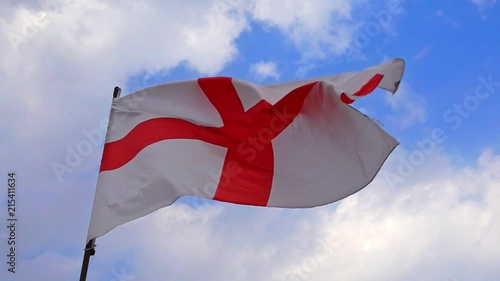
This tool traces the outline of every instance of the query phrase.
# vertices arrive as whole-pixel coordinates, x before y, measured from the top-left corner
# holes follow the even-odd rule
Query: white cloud
[[[90,271],[96,280],[104,280],[121,269],[136,280],[189,280],[202,278],[212,280],[351,280],[493,280],[500,272],[496,262],[500,257],[500,246],[497,241],[500,231],[500,156],[486,150],[478,159],[478,163],[456,170],[444,155],[436,154],[426,160],[427,164],[417,167],[418,172],[396,186],[387,185],[383,177],[377,177],[369,187],[337,204],[312,209],[292,210],[238,206],[230,204],[213,204],[197,209],[178,203],[116,229],[98,240],[97,252],[91,263]],[[48,262],[41,257],[51,257],[77,274],[75,259],[47,253],[30,262],[34,268]],[[399,160],[392,156],[383,170],[393,171]],[[49,265],[47,274],[54,274],[54,281],[65,280],[53,273],[62,270]]]
[[[274,80],[278,80],[280,79],[280,75],[276,62],[269,61],[267,62],[262,61],[255,63],[250,66],[250,71],[255,75],[258,80],[263,80],[267,78],[273,78]]]
[[[81,267],[81,257],[71,256],[73,257],[66,256],[56,252],[48,251],[31,260],[17,264],[17,273],[11,275],[8,280],[37,280],[41,277],[46,280],[70,280],[75,279],[75,274]]]
[[[394,96],[387,93],[385,101],[391,107],[391,114],[386,116],[386,119],[392,124],[400,129],[404,129],[412,126],[416,124],[423,124],[427,118],[426,102],[421,96],[411,90],[408,84],[402,81],[397,92]]]
[[[349,58],[356,56],[360,56],[363,48],[375,37],[392,32],[390,27],[401,12],[404,0],[391,2],[396,4],[395,9],[382,5],[372,5],[367,1],[363,0],[347,1],[334,1],[322,0],[302,1],[282,0],[278,1],[268,0],[254,0],[250,10],[252,18],[263,23],[268,26],[277,28],[285,34],[302,54],[302,62],[309,65],[311,60],[330,58],[337,56],[345,55]],[[354,45],[356,52],[351,54]]]
[[[431,46],[424,46],[423,48],[418,51],[414,58],[416,60],[420,60],[427,56],[430,52],[431,52],[432,48]]]
[[[165,276],[181,280],[204,276],[208,279],[229,280],[296,280],[294,276],[300,276],[305,280],[441,280],[458,277],[467,280],[482,278],[489,280],[499,272],[494,261],[500,259],[500,246],[495,240],[500,234],[500,179],[497,172],[500,167],[500,156],[487,151],[480,156],[477,165],[457,170],[441,169],[447,175],[422,181],[415,179],[413,184],[407,182],[395,187],[390,187],[380,178],[363,191],[343,201],[335,208],[329,206],[310,210],[288,211],[277,209],[258,209],[229,205],[217,205],[202,211],[183,206],[173,209],[165,209],[154,215],[137,222],[124,233],[114,232],[113,237],[133,237],[129,242],[142,251],[134,259],[142,264],[131,269],[139,277],[150,280],[158,280]],[[185,217],[176,223],[174,217]],[[434,166],[430,158],[428,165]]]
[[[491,8],[496,4],[496,0],[470,0],[471,3],[475,5],[478,9],[480,11],[482,11],[486,9]]]
[[[253,18],[270,26],[278,28],[285,33],[304,54],[307,57],[322,57],[329,53],[340,55],[346,50],[352,38],[356,25],[352,20],[351,16],[352,6],[352,1],[329,1],[325,0],[303,1],[296,1],[284,0],[280,1],[262,0],[255,0],[251,12]]]
[[[2,103],[1,109],[12,117],[9,121],[9,128],[15,130],[20,140],[24,141],[43,135],[59,134],[67,128],[67,122],[59,116],[73,116],[75,121],[84,120],[95,122],[88,113],[89,104],[98,103],[102,105],[94,109],[93,116],[105,117],[110,100],[110,93],[115,84],[123,86],[129,77],[149,68],[155,70],[168,69],[183,63],[203,74],[216,74],[238,54],[234,41],[247,26],[245,16],[204,1],[192,1],[188,3],[180,1],[150,1],[115,3],[93,0],[89,1],[61,1],[49,11],[29,9],[21,5],[4,7],[14,16],[1,18],[0,32],[9,36],[0,38],[0,73],[4,80],[0,85],[0,92],[7,95],[10,104]],[[38,126],[41,119],[52,126]],[[24,112],[30,112],[29,118]]]
[[[458,21],[454,19],[447,15],[444,11],[440,10],[438,10],[437,12],[436,10],[436,15],[441,18],[442,18],[443,22],[443,23],[448,24],[456,28],[459,28],[461,25],[462,24]]]

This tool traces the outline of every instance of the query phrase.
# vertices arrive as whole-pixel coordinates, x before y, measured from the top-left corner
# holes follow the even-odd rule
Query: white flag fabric
[[[226,77],[203,78],[154,86],[114,100],[104,149],[87,240],[101,236],[117,226],[141,217],[171,204],[184,194],[239,204],[291,208],[303,208],[323,205],[339,200],[360,190],[371,182],[388,156],[398,143],[372,120],[349,105],[354,100],[368,94],[378,87],[395,93],[404,71],[404,60],[396,59],[357,72],[264,86]]]

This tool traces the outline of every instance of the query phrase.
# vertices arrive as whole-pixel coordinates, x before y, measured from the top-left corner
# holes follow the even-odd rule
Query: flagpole
[[[86,281],[87,274],[90,260],[90,257],[94,255],[95,253],[95,238],[89,241],[86,245],[84,251],[84,255],[80,277],[79,281]],[[119,97],[121,93],[121,88],[117,86],[114,89],[113,95],[113,99],[115,99]]]
[[[95,253],[95,239],[92,239],[86,244],[83,262],[82,264],[82,268],[79,281],[85,281],[87,276],[88,266],[89,266],[90,256],[93,256]]]

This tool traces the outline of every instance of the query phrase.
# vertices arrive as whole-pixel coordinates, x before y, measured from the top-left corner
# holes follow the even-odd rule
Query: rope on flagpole
[[[90,260],[90,257],[94,255],[95,253],[95,246],[96,246],[95,242],[95,238],[89,241],[86,245],[84,251],[84,255],[80,277],[79,281],[86,281],[87,274]],[[114,89],[113,95],[113,99],[115,99],[119,97],[121,93],[121,88],[117,86]]]

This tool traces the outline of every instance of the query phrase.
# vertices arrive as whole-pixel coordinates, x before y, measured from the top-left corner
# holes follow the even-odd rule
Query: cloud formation
[[[110,236],[116,237],[132,237],[133,245],[142,251],[134,260],[148,265],[131,265],[130,270],[149,280],[158,280],[165,276],[181,280],[205,276],[220,280],[281,280],[442,280],[455,278],[469,280],[477,279],[492,280],[498,272],[494,261],[500,259],[500,247],[495,239],[500,233],[499,182],[500,156],[490,151],[485,151],[478,160],[476,165],[457,170],[444,166],[442,170],[444,174],[422,180],[414,178],[405,183],[391,187],[380,178],[363,191],[335,205],[304,211],[285,211],[277,209],[257,209],[245,208],[243,213],[238,212],[240,207],[229,205],[208,206],[202,210],[179,204],[171,209],[165,209],[154,215],[131,224],[126,230],[118,230]],[[438,156],[450,165],[445,155],[437,155],[427,164],[436,168],[432,163]]]
[[[250,71],[255,75],[258,80],[263,80],[267,78],[273,78],[274,80],[278,80],[280,79],[280,75],[276,62],[269,61],[267,62],[262,61],[255,63],[250,66]]]
[[[393,95],[386,95],[386,102],[392,110],[392,114],[386,117],[388,121],[392,123],[395,126],[401,129],[405,129],[415,125],[422,124],[426,121],[427,115],[426,103],[424,98],[420,95],[412,91],[410,87],[406,82],[402,82],[399,87],[397,94]]]
[[[95,280],[109,280],[113,273],[123,271],[139,280],[187,280],[201,278],[224,280],[365,280],[493,280],[498,272],[496,261],[500,258],[500,247],[495,239],[500,235],[500,179],[497,172],[500,168],[500,155],[485,150],[474,165],[455,170],[445,155],[437,154],[427,160],[427,166],[418,169],[441,170],[434,173],[416,173],[398,185],[388,185],[383,177],[377,177],[373,183],[362,191],[336,204],[307,210],[289,210],[247,207],[228,204],[212,204],[208,201],[196,208],[190,202],[193,198],[166,208],[114,230],[98,241],[98,253],[93,260],[92,269]],[[26,261],[24,265],[35,268],[52,260],[70,271],[77,272],[75,258],[46,251],[42,256]],[[60,272],[60,268],[45,267],[47,274],[54,274],[54,281],[66,280],[52,272]],[[396,158],[392,156],[384,169],[397,170],[390,167],[397,164]],[[33,276],[26,271],[19,276]]]
[[[478,9],[480,11],[482,11],[486,9],[491,8],[496,4],[496,0],[470,0],[471,3],[475,5]]]

